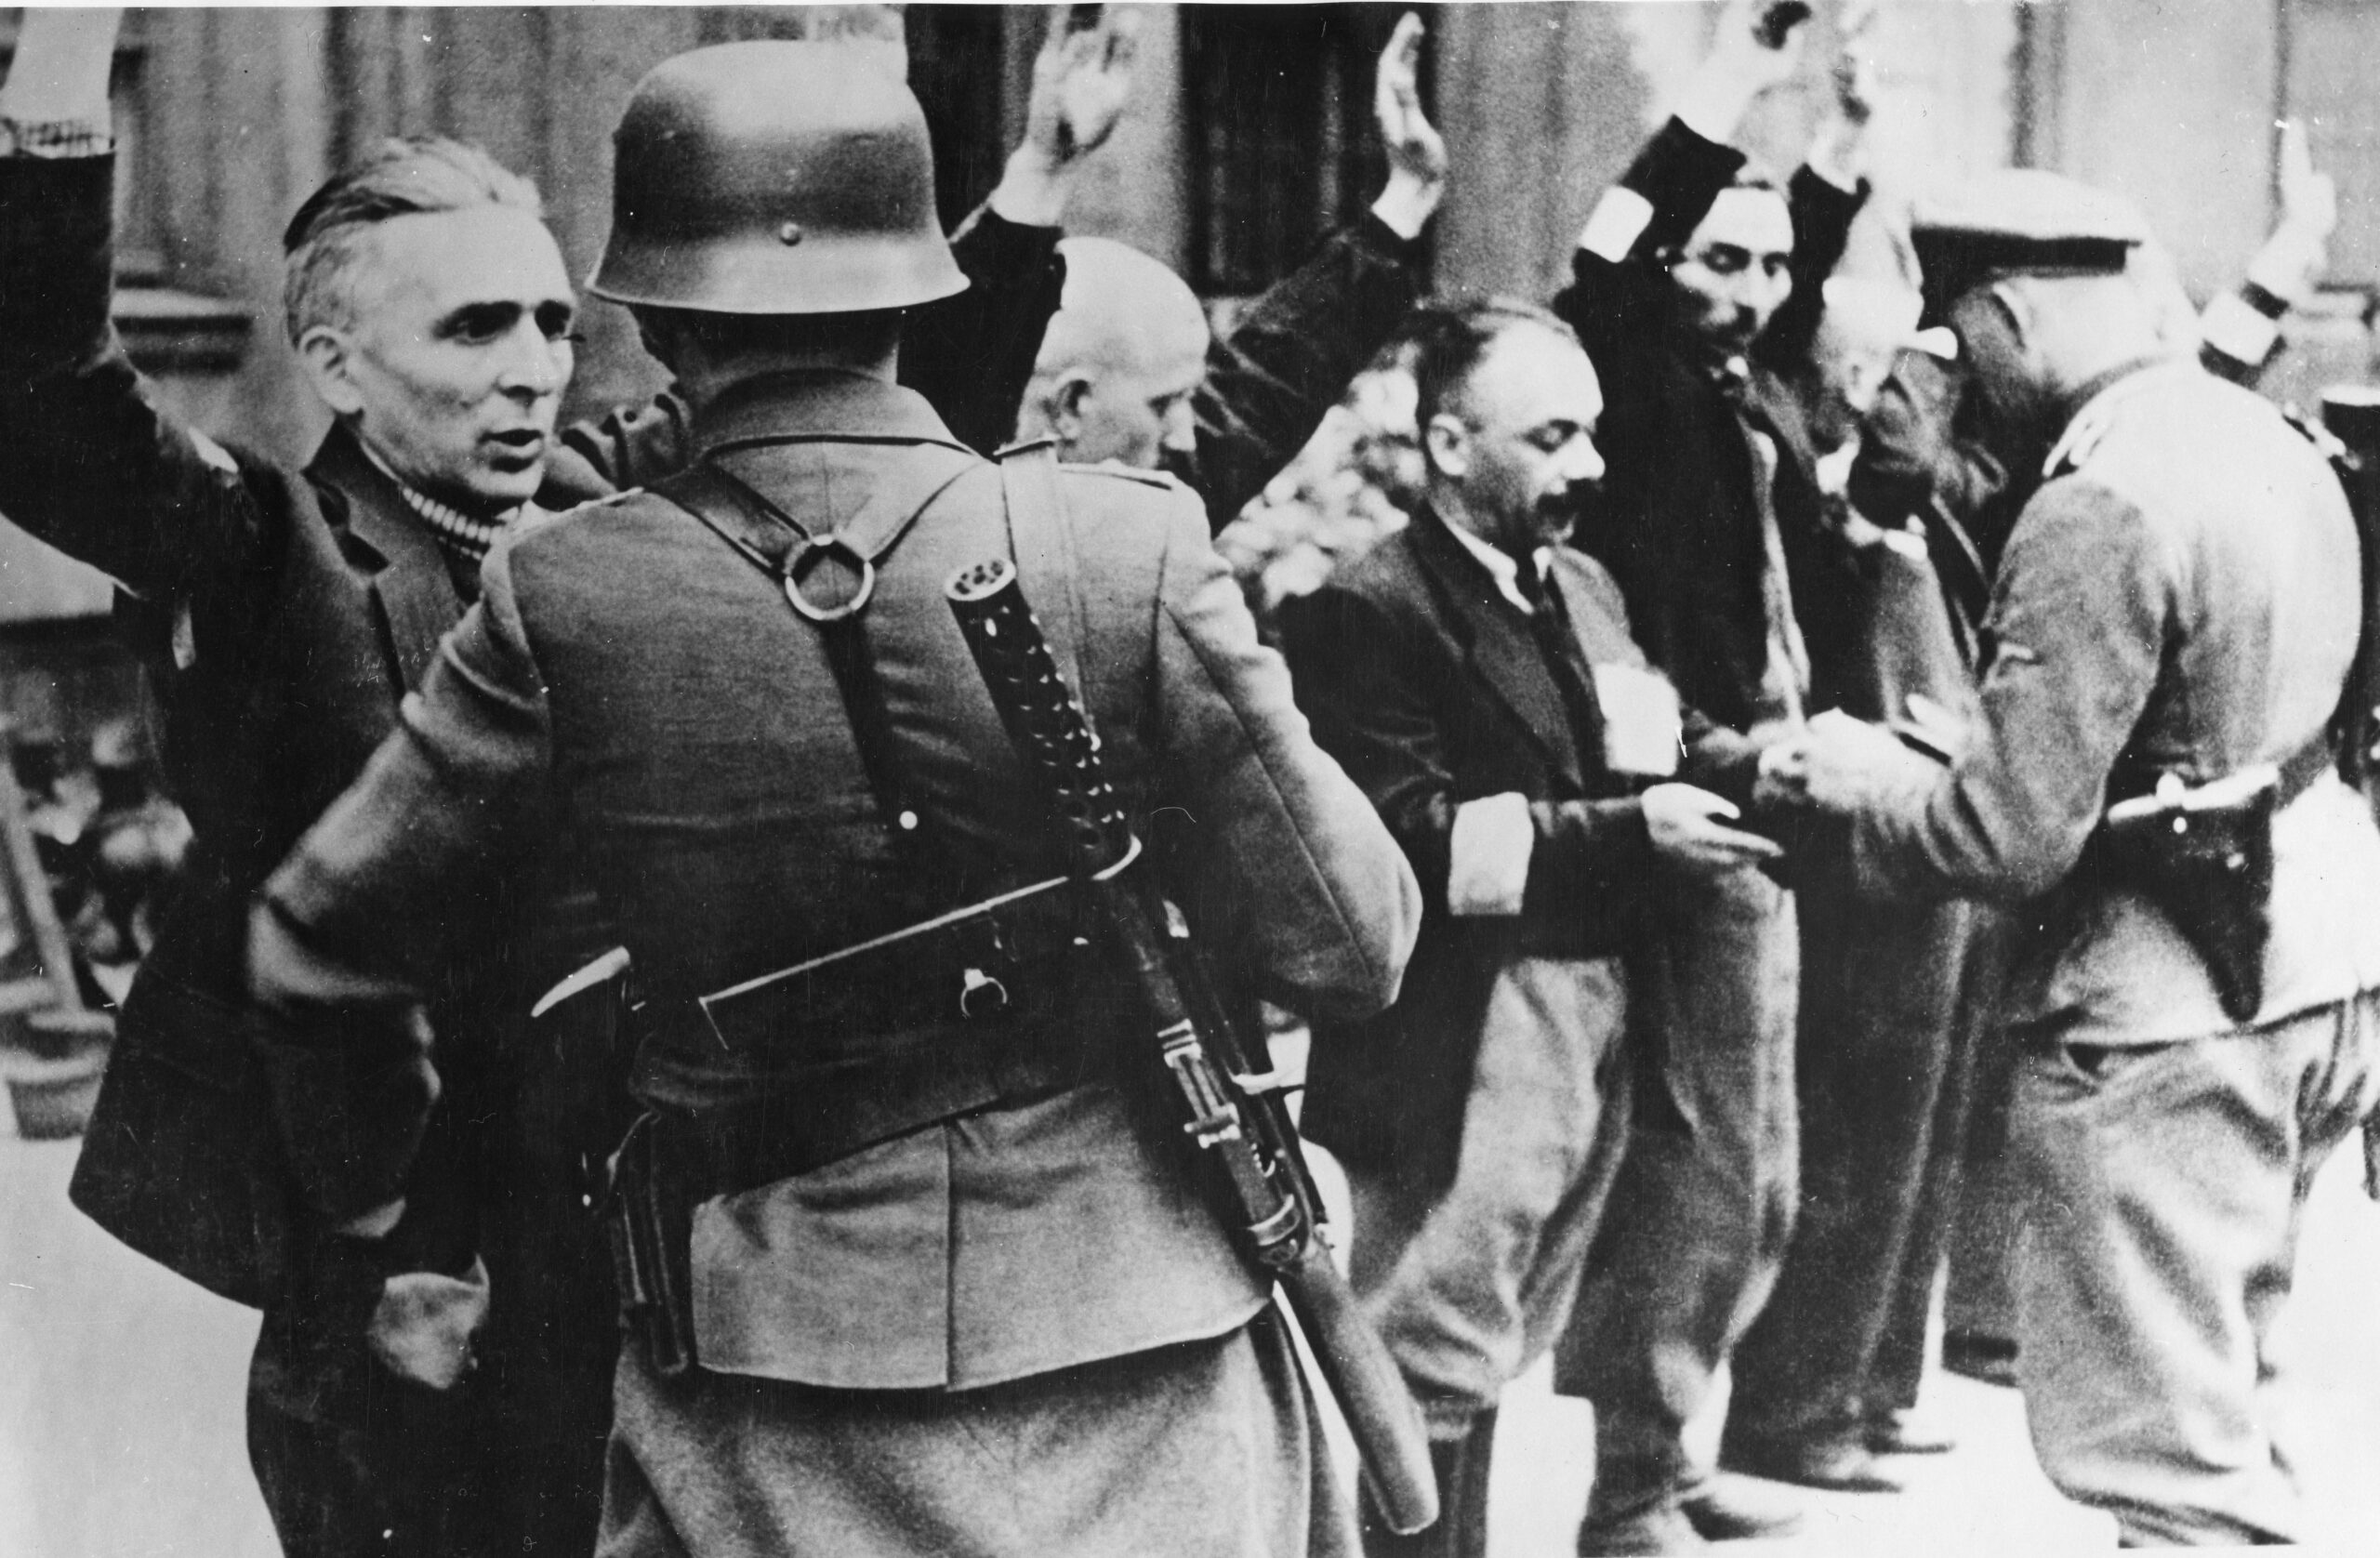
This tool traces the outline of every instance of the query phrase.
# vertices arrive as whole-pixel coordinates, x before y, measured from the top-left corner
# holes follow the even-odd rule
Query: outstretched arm
[[[2338,219],[2334,179],[2313,167],[2302,125],[2290,120],[2281,126],[2281,218],[2253,259],[2239,288],[2213,300],[2201,317],[2202,363],[2210,371],[2238,383],[2252,384],[2280,350],[2281,320],[2309,296],[2327,264],[2327,244]]]
[[[112,327],[112,142],[107,87],[120,11],[33,9],[26,14],[0,104],[8,147],[0,156],[0,511],[32,533],[146,594],[188,596],[207,577],[235,578],[253,551],[260,520],[245,468],[224,450],[182,426],[129,363]]]
[[[953,235],[954,253],[971,283],[969,290],[915,311],[905,333],[901,381],[927,396],[959,440],[987,454],[1010,441],[1049,321],[1060,306],[1065,269],[1057,250],[1064,216],[1086,159],[1108,140],[1131,99],[1138,13],[1107,7],[1094,27],[1074,31],[1056,14],[1036,62],[1024,134],[992,195]]]
[[[1449,164],[1445,143],[1419,103],[1418,69],[1424,27],[1410,12],[1399,20],[1376,72],[1375,109],[1389,163],[1387,183],[1365,219],[1329,238],[1308,262],[1251,303],[1228,337],[1214,343],[1191,406],[1197,426],[1197,455],[1172,470],[1206,500],[1211,526],[1220,531],[1292,459],[1355,376],[1377,353],[1420,296],[1422,231],[1443,198]]]

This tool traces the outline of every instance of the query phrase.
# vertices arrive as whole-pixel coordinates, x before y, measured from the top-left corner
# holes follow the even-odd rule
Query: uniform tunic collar
[[[772,373],[734,382],[694,414],[692,436],[699,453],[707,456],[735,444],[803,439],[940,443],[962,449],[928,401],[912,390],[851,369],[819,368]]]

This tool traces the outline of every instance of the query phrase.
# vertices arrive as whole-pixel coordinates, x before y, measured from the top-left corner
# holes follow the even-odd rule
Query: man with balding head
[[[1065,461],[1163,470],[1199,494],[1218,531],[1285,466],[1416,301],[1421,285],[1420,235],[1442,197],[1448,165],[1444,142],[1421,110],[1416,81],[1422,24],[1410,13],[1401,20],[1380,61],[1375,104],[1391,169],[1385,188],[1364,218],[1332,236],[1305,265],[1252,302],[1228,337],[1210,343],[1203,309],[1187,284],[1165,265],[1120,242],[1072,237],[1060,245],[1068,269],[1061,307],[1049,326],[1020,415],[1020,438],[1052,437]]]

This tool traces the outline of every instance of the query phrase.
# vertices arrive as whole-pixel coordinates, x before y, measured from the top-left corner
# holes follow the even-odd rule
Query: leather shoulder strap
[[[1056,663],[1090,722],[1089,696],[1078,658],[1086,642],[1087,624],[1073,527],[1063,498],[1054,441],[1044,437],[1004,447],[995,456],[1000,467],[1012,554],[1025,601],[1041,619]]]

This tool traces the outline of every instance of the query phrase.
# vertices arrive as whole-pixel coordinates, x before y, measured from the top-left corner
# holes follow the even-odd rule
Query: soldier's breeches
[[[1269,1309],[1247,1327],[1210,1341],[1191,1342],[967,1392],[836,1390],[701,1371],[662,1381],[628,1348],[619,1366],[599,1558],[1341,1558],[1354,1551],[1353,1499],[1336,1485],[1322,1431],[1286,1333]]]
[[[2034,1446],[2045,1472],[2070,1499],[2111,1511],[2127,1540],[2142,1545],[2258,1543],[2299,1537],[2298,1491],[2275,1429],[2284,1380],[2268,1340],[2293,1282],[2298,1225],[2306,1195],[2324,1159],[2380,1096],[2380,994],[2363,997],[2250,1032],[2138,1050],[2030,1047],[2019,1063],[2011,1135],[2025,1209],[2016,1264],[2018,1365]]]

